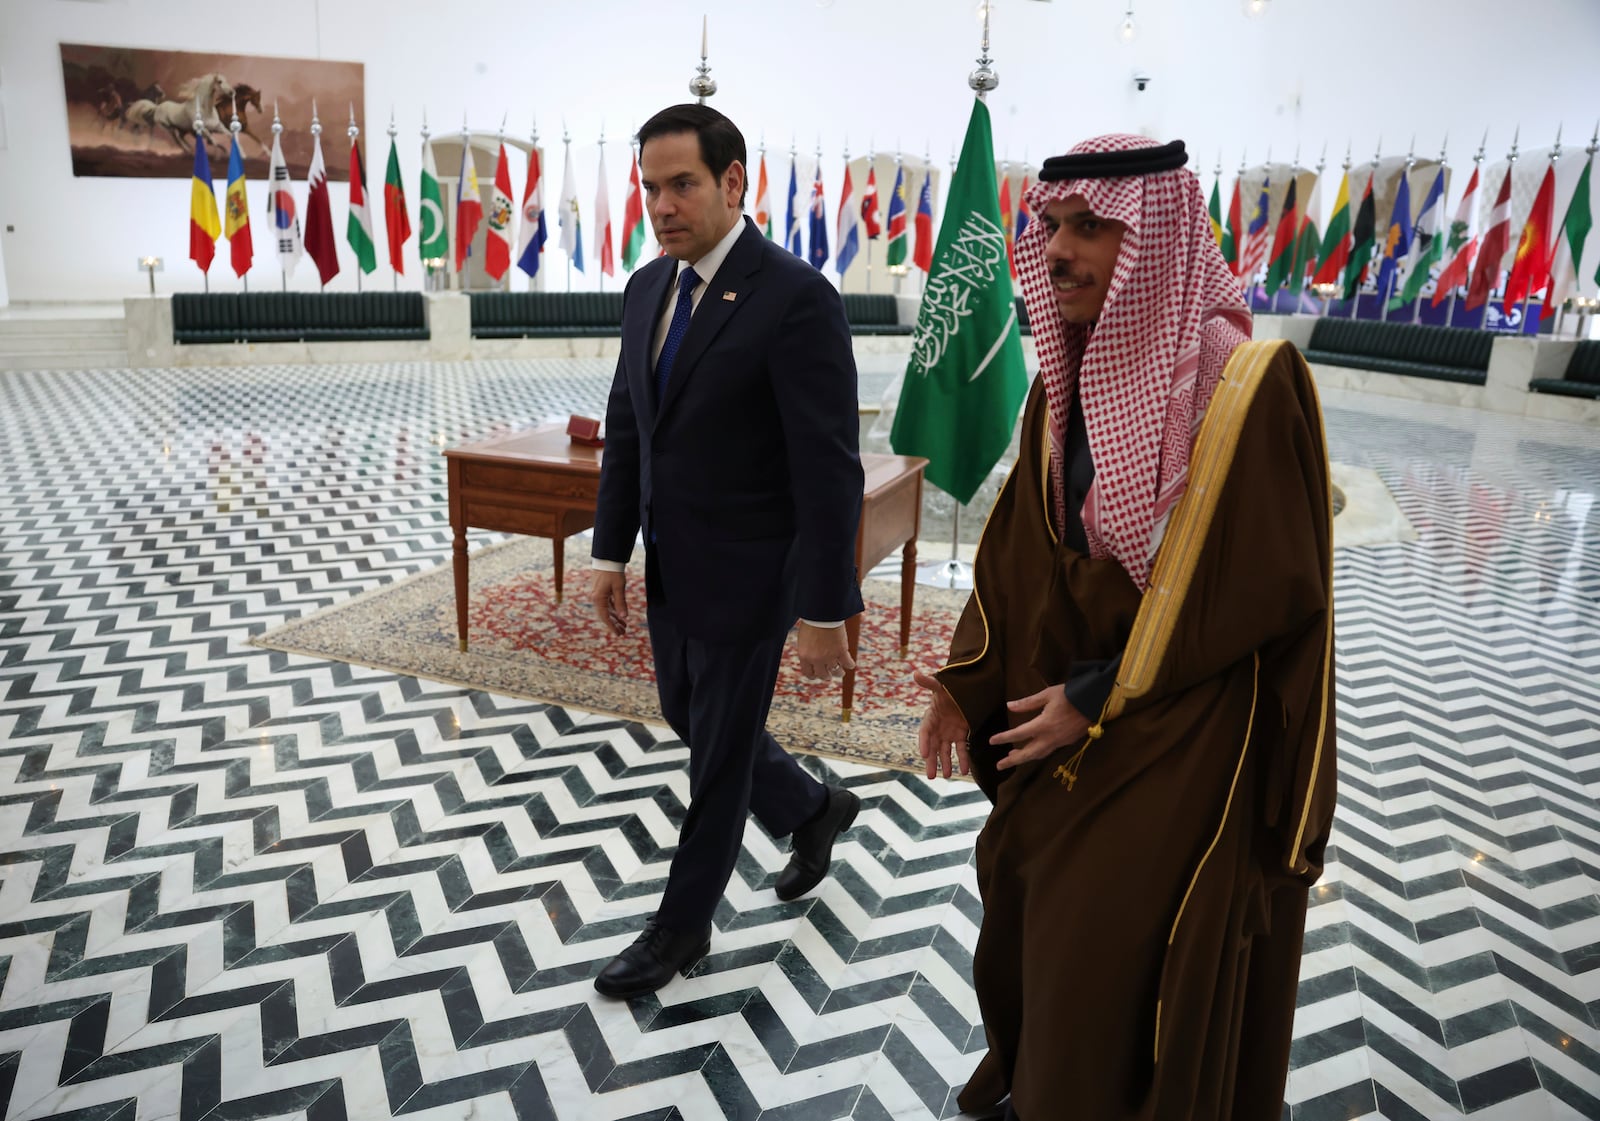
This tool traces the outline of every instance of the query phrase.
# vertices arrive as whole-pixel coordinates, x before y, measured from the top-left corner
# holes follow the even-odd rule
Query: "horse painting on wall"
[[[366,131],[363,94],[364,68],[362,63],[60,44],[74,176],[189,178],[193,169],[193,145],[201,134],[212,158],[214,176],[225,177],[231,122],[236,112],[241,125],[240,144],[247,177],[261,182],[268,174],[274,107],[283,123],[282,148],[292,178],[304,180],[311,160],[313,102],[323,124],[324,156],[331,181],[348,179],[346,130],[353,104],[358,124]]]

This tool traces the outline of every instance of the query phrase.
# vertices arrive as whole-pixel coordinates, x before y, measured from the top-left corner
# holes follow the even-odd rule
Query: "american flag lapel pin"
[[[727,302],[733,302],[736,298],[736,292],[729,290],[725,290],[722,295],[722,299]]]

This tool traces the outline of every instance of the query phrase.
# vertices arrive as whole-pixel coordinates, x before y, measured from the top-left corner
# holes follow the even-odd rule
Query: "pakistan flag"
[[[419,239],[419,256],[426,267],[430,260],[443,260],[449,257],[449,235],[445,220],[442,188],[439,182],[431,143],[424,141],[420,193],[421,233]]]
[[[1005,227],[1001,223],[990,119],[985,103],[976,100],[952,183],[912,341],[912,349],[890,438],[895,453],[927,457],[926,478],[965,505],[1008,447],[1028,385],[1008,261]]]

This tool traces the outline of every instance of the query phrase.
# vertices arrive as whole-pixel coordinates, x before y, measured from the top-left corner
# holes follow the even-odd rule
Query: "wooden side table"
[[[908,651],[916,582],[916,542],[919,534],[923,494],[923,475],[927,459],[895,455],[863,454],[861,458],[865,477],[862,513],[856,543],[855,560],[859,580],[899,547],[902,553],[900,637],[900,654],[903,659]],[[856,676],[854,670],[845,673],[842,688],[842,720],[849,721],[852,712]],[[849,650],[854,661],[859,649],[860,615],[846,621]]]
[[[459,650],[468,647],[469,573],[467,530],[474,528],[552,538],[554,559],[554,586],[557,602],[562,601],[565,538],[594,525],[603,450],[571,442],[562,424],[553,424],[447,450],[449,519],[453,534],[452,552]],[[899,547],[902,552],[900,641],[902,658],[908,649],[916,579],[916,542],[920,526],[925,458],[866,454],[861,456],[865,478],[862,514],[857,536],[855,560],[860,578]],[[854,700],[855,672],[849,671],[842,681],[842,718],[848,722]],[[847,640],[853,661],[859,652],[860,616],[846,622]]]
[[[467,529],[474,528],[552,538],[556,602],[562,601],[565,537],[594,526],[602,449],[571,442],[562,424],[551,424],[487,441],[447,449],[449,519],[453,534],[453,561],[459,649],[467,650],[468,620],[468,572]]]

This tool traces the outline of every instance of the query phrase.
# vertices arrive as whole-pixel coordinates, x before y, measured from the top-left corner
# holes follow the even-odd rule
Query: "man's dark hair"
[[[739,202],[743,209],[749,185],[747,154],[744,138],[733,122],[719,112],[707,106],[695,103],[686,103],[668,107],[654,115],[638,130],[637,137],[641,153],[646,141],[659,136],[691,132],[697,135],[702,160],[718,181],[733,162],[738,161],[747,171]]]

